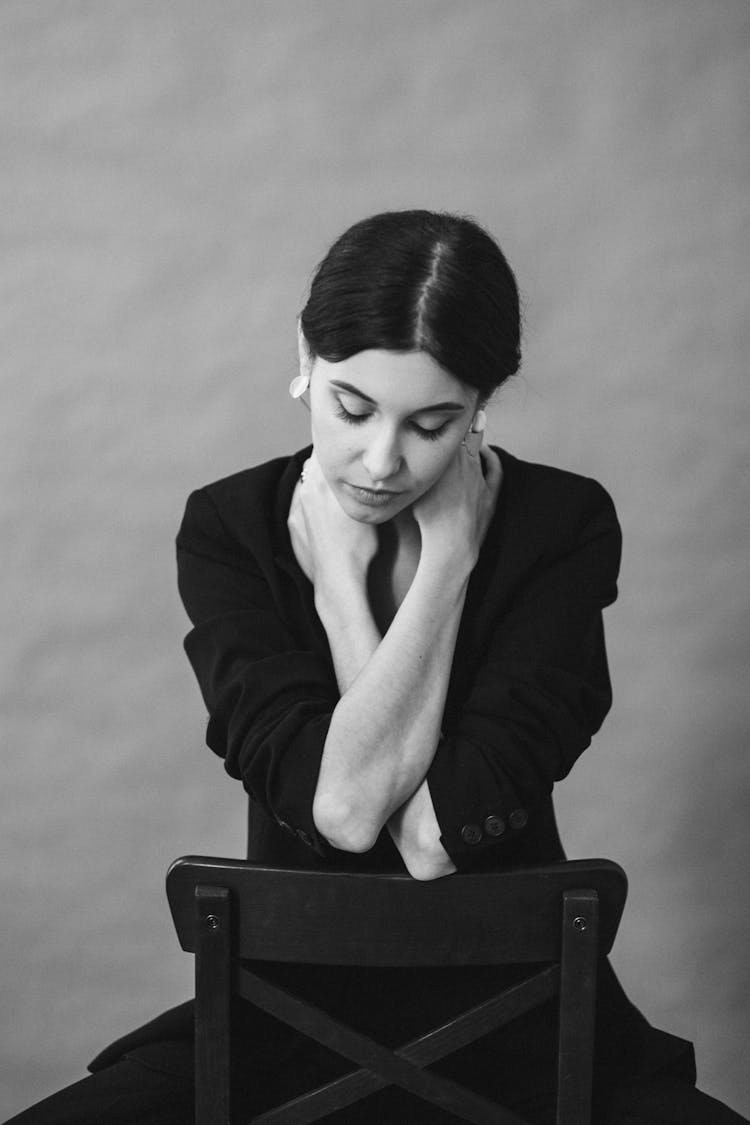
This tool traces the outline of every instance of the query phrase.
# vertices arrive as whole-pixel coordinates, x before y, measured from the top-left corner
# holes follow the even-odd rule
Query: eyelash
[[[447,429],[449,423],[446,422],[435,429],[428,430],[421,427],[415,423],[410,423],[412,429],[422,440],[434,441],[439,439]],[[358,425],[363,423],[372,415],[368,414],[355,415],[349,412],[339,403],[335,413],[338,418],[339,418],[352,425]]]

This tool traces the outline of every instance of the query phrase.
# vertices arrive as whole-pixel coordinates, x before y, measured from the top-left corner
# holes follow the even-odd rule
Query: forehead
[[[442,368],[429,356],[422,351],[399,352],[377,349],[360,352],[343,361],[332,363],[319,358],[315,362],[315,370],[329,382],[333,380],[345,381],[364,393],[385,409],[413,413],[437,403],[451,401],[470,406],[477,393],[473,388],[468,387]]]

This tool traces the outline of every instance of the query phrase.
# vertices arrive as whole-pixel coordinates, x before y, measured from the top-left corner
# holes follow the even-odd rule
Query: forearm
[[[334,711],[324,749],[313,811],[319,830],[336,845],[351,851],[363,851],[371,847],[384,824],[415,792],[426,775],[438,743],[447,688],[470,568],[445,561],[431,565],[423,558],[411,586],[388,631],[352,679]]]
[[[383,638],[373,620],[362,584],[354,580],[339,586],[335,599],[327,599],[321,591],[316,601],[318,611],[325,624],[340,693],[342,697],[368,662]],[[455,872],[455,866],[440,842],[440,831],[426,780],[423,780],[414,793],[388,819],[388,829],[410,875],[425,881]]]
[[[381,643],[381,634],[374,621],[369,606],[363,582],[353,575],[337,585],[335,590],[328,592],[321,588],[316,588],[316,608],[326,631],[340,695],[344,696]]]

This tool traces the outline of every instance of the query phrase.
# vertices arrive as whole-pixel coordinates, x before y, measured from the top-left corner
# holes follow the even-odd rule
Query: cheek
[[[336,478],[338,469],[352,461],[354,443],[350,434],[346,432],[340,424],[336,424],[336,420],[313,418],[311,422],[311,436],[318,460],[325,475],[330,484]]]
[[[455,456],[460,443],[448,443],[437,441],[433,443],[422,442],[422,447],[415,454],[412,461],[412,474],[424,485],[425,490],[437,481],[445,472]]]
[[[339,435],[329,419],[313,415],[311,421],[311,432],[313,444],[314,444],[320,461],[325,457],[330,458],[335,452],[339,445]]]

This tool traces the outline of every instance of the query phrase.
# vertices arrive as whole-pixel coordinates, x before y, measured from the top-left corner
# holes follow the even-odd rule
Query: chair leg
[[[231,906],[229,889],[198,885],[195,889],[196,911],[195,981],[195,1125],[230,1125],[230,1000]]]
[[[560,987],[557,1125],[590,1125],[598,942],[598,896],[594,890],[566,891],[563,897],[562,945]]]

